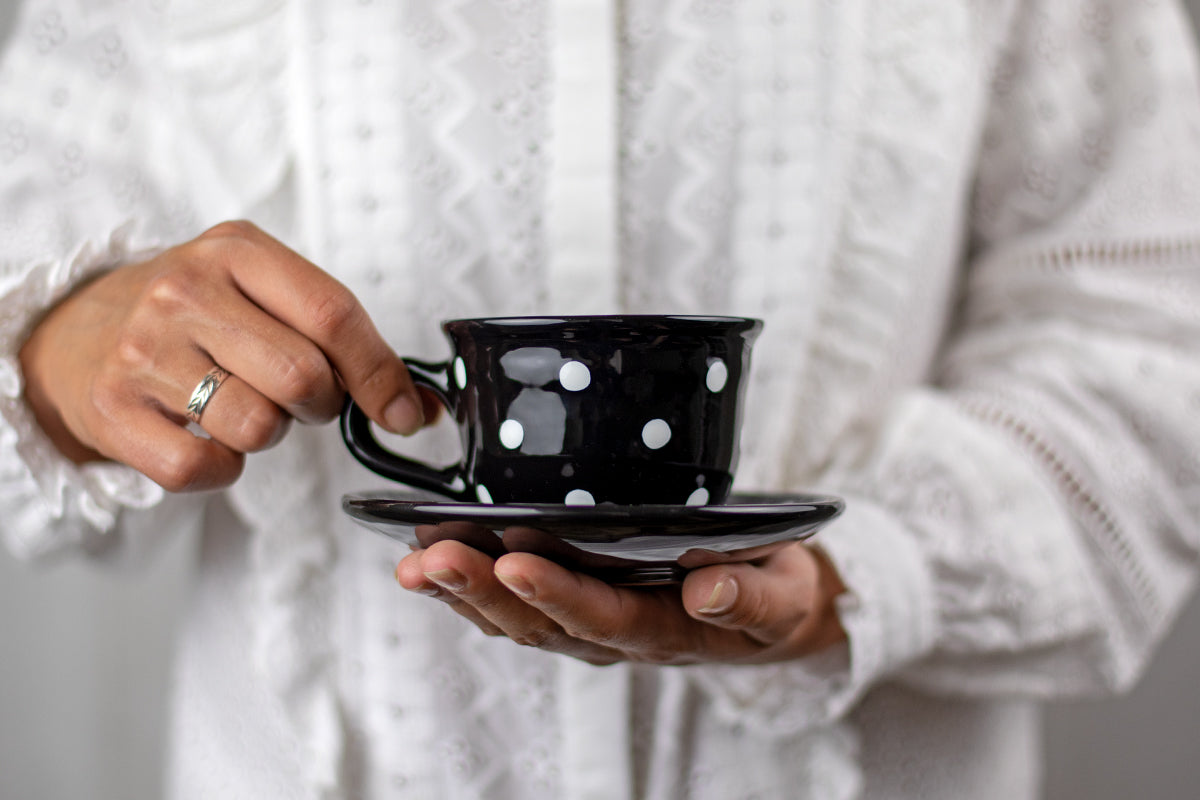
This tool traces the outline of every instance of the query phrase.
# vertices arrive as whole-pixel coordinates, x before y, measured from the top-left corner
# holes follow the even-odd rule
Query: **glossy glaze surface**
[[[499,506],[446,502],[409,492],[345,495],[342,509],[363,526],[408,545],[425,547],[443,539],[454,539],[496,556],[510,551],[533,552],[570,567],[618,584],[651,584],[677,582],[691,568],[715,562],[754,559],[782,544],[810,537],[843,512],[843,500],[829,495],[733,495],[727,505],[707,506],[661,505],[580,507],[557,504],[516,504]]]
[[[450,360],[435,364],[410,362],[416,381],[436,391],[451,412],[462,434],[463,463],[435,472],[379,448],[362,417],[351,407],[343,417],[343,432],[352,452],[367,466],[386,477],[456,499],[485,503],[556,502],[573,505],[670,503],[699,505],[721,503],[728,495],[737,458],[740,405],[751,345],[761,328],[759,321],[739,318],[659,316],[609,316],[603,317],[505,318],[449,321],[442,326],[453,348]]]

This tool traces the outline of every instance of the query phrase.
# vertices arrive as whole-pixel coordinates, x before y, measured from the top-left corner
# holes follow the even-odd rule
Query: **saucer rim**
[[[495,531],[511,525],[550,525],[557,529],[567,525],[577,525],[579,530],[568,536],[556,530],[552,533],[566,539],[589,540],[597,536],[607,539],[676,537],[696,534],[698,528],[742,525],[759,529],[777,526],[793,526],[797,528],[823,527],[841,515],[845,508],[845,501],[836,495],[808,493],[735,493],[728,504],[700,506],[674,505],[617,505],[575,506],[559,504],[482,504],[430,498],[418,492],[388,490],[382,493],[347,493],[342,500],[342,512],[361,523],[369,525],[410,526],[455,521],[470,521]],[[778,500],[789,499],[793,502],[736,502],[747,497]],[[731,534],[713,532],[707,535],[718,536]]]
[[[434,498],[418,490],[392,489],[343,494],[342,509],[354,522],[385,537],[413,546],[413,531],[421,526],[463,521],[499,533],[513,527],[531,527],[593,555],[615,559],[613,564],[580,569],[615,585],[640,586],[678,584],[689,570],[678,562],[686,553],[694,550],[730,554],[750,548],[809,539],[841,515],[846,505],[842,498],[825,493],[734,493],[729,504],[708,506],[664,505],[644,506],[533,504],[489,505]],[[737,502],[746,498],[803,501],[783,503]],[[660,557],[649,557],[646,548],[660,552]]]
[[[342,496],[342,509],[361,508],[368,502],[382,507],[403,506],[408,508],[425,507],[438,511],[464,511],[473,516],[524,516],[528,514],[610,518],[655,517],[666,515],[714,514],[718,516],[773,512],[790,513],[808,507],[834,510],[840,514],[846,505],[844,499],[834,494],[811,492],[734,492],[727,503],[703,505],[669,504],[649,504],[627,505],[607,503],[592,505],[575,505],[556,503],[535,503],[527,502],[487,504],[424,496],[416,491],[394,490],[348,492]],[[753,502],[740,502],[739,498],[756,498]]]

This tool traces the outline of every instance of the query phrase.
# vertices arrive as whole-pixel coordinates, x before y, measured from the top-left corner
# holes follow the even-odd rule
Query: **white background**
[[[38,570],[18,564],[0,548],[0,800],[154,800],[160,796],[159,779],[164,733],[164,700],[169,678],[171,633],[187,588],[189,555],[194,543],[177,538],[146,570],[123,574],[98,571],[76,562]],[[1129,696],[1120,699],[1051,707],[1046,716],[1046,800],[1130,800],[1190,800],[1200,796],[1200,600],[1195,598],[1143,681]],[[6,34],[18,0],[0,0],[0,39]],[[1192,12],[1200,12],[1200,0],[1187,0]]]

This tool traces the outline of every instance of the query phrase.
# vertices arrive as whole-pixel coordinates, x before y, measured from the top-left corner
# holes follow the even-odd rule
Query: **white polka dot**
[[[476,494],[479,502],[490,505],[495,504],[487,488],[482,483],[476,487]]]
[[[568,361],[559,369],[559,382],[565,390],[574,392],[583,390],[590,384],[591,380],[590,370],[580,361]]]
[[[582,489],[574,489],[567,493],[564,502],[567,505],[582,506],[595,506],[595,501],[593,495],[589,492]]]
[[[456,357],[453,365],[455,382],[459,389],[466,389],[467,378],[465,363],[461,357]]]
[[[645,445],[651,449],[656,450],[667,444],[671,437],[672,432],[667,422],[661,419],[656,418],[651,420],[644,425],[642,432],[642,438]]]
[[[717,360],[712,362],[709,366],[706,377],[706,384],[708,389],[715,393],[719,392],[725,387],[728,377],[728,370],[726,365],[722,360]]]
[[[509,450],[514,450],[520,447],[524,439],[524,429],[521,423],[514,419],[506,419],[501,425],[499,431],[499,438],[502,445]]]
[[[686,501],[686,506],[700,506],[707,505],[710,497],[708,490],[700,486],[690,494]]]

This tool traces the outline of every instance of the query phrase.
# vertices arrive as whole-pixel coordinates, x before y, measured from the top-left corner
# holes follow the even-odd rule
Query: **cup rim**
[[[596,315],[527,315],[480,317],[443,320],[441,327],[446,331],[463,328],[482,329],[492,329],[499,332],[523,329],[540,330],[569,328],[583,325],[606,324],[616,327],[642,328],[657,323],[669,324],[674,328],[682,330],[690,329],[711,331],[756,333],[762,329],[763,321],[759,318],[719,315],[658,314],[600,314]]]

